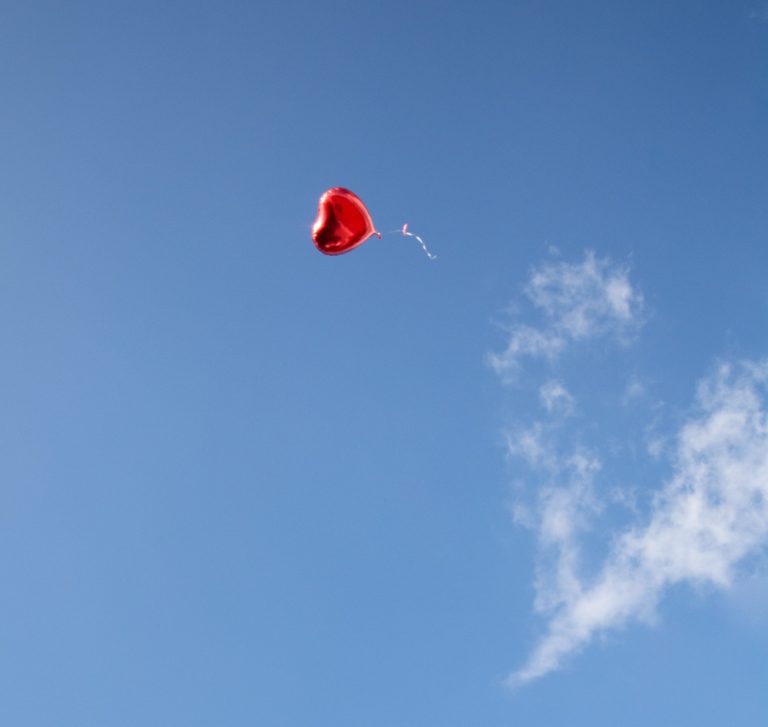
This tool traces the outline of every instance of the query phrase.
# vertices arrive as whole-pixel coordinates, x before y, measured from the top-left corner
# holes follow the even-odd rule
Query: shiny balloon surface
[[[348,252],[361,244],[372,235],[380,235],[376,232],[370,215],[364,203],[352,191],[339,187],[328,190],[320,197],[318,208],[318,214],[312,229],[312,238],[319,251],[328,255],[336,255]]]

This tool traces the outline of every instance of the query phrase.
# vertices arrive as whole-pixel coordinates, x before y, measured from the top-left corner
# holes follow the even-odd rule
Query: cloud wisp
[[[634,620],[649,620],[665,591],[673,585],[684,583],[729,587],[739,562],[768,543],[768,362],[722,365],[714,375],[699,384],[696,412],[678,432],[673,475],[656,494],[647,520],[618,534],[601,570],[590,580],[580,578],[574,569],[574,547],[562,547],[557,567],[547,583],[540,582],[536,608],[549,618],[546,633],[524,666],[507,679],[511,687],[525,683],[559,668],[566,657],[582,648],[600,632],[621,627]],[[573,507],[562,509],[560,531],[567,532],[571,522],[579,523]],[[540,526],[544,532],[550,528],[543,517]]]
[[[744,559],[768,547],[768,361],[724,363],[699,383],[692,410],[684,424],[659,432],[657,413],[644,425],[636,420],[638,409],[653,401],[636,372],[611,396],[608,383],[581,376],[582,388],[573,392],[563,377],[553,378],[550,365],[573,346],[600,339],[626,343],[634,339],[643,322],[643,295],[630,280],[629,270],[587,251],[580,263],[551,262],[534,269],[523,292],[539,317],[538,325],[511,325],[506,350],[490,357],[490,363],[504,381],[518,382],[525,364],[533,360],[539,406],[511,424],[506,434],[507,454],[529,470],[536,487],[528,489],[519,481],[511,508],[515,521],[535,532],[538,549],[534,610],[545,619],[543,635],[521,667],[507,678],[509,686],[520,686],[556,670],[600,634],[640,621],[651,621],[664,594],[678,583],[729,589]],[[638,483],[621,483],[612,473],[636,471],[624,458],[640,451],[621,423],[624,416],[644,439],[650,470],[658,472],[660,462],[668,465],[666,476],[644,484],[645,495],[638,499]],[[593,440],[589,446],[583,444],[588,431]],[[602,554],[595,563],[595,545]],[[602,442],[593,433],[603,431]]]
[[[489,357],[490,365],[506,380],[514,379],[520,371],[525,358],[541,358],[553,360],[563,353],[568,344],[603,336],[624,340],[630,339],[642,322],[643,297],[629,281],[627,269],[587,251],[582,261],[575,263],[559,262],[547,263],[533,270],[524,294],[542,319],[539,326],[517,324],[510,329],[506,349]]]

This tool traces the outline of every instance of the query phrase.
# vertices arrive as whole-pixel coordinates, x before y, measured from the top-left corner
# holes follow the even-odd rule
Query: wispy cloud
[[[514,378],[519,372],[525,358],[542,358],[553,360],[563,353],[568,344],[587,340],[600,336],[609,336],[621,340],[629,339],[641,323],[643,302],[642,295],[629,281],[627,269],[587,250],[582,261],[576,263],[550,262],[533,270],[524,294],[542,320],[538,326],[519,324],[510,327],[506,349],[489,357],[490,365],[506,379]]]
[[[508,677],[509,686],[521,685],[553,671],[600,634],[655,617],[656,607],[671,586],[688,583],[728,589],[746,557],[768,546],[768,362],[725,363],[700,383],[688,419],[670,428],[662,425],[663,404],[653,397],[637,371],[630,374],[613,394],[603,384],[589,385],[575,396],[562,376],[554,377],[549,364],[570,349],[603,337],[624,343],[632,340],[643,322],[643,298],[626,269],[588,251],[580,262],[549,262],[533,270],[523,293],[539,319],[537,325],[519,323],[509,326],[507,348],[489,360],[502,379],[516,381],[527,363],[537,359],[527,379],[537,387],[539,409],[525,409],[533,420],[512,422],[505,435],[509,457],[524,464],[535,487],[527,488],[518,471],[514,501],[509,505],[516,522],[534,531],[538,548],[534,609],[546,620],[543,635],[522,667]],[[648,483],[622,482],[613,473],[633,471],[624,460],[628,455],[646,462],[649,473],[666,466],[667,478]],[[599,432],[592,406],[608,412],[605,442],[584,443],[586,431]],[[623,438],[619,418],[631,421],[639,447]],[[637,421],[647,408],[648,421]]]
[[[645,387],[643,383],[635,373],[628,380],[621,401],[623,405],[628,405],[642,397],[645,392]]]
[[[562,382],[557,380],[548,380],[539,388],[539,394],[542,405],[548,413],[557,415],[562,417],[566,417],[572,413],[574,406],[574,398]]]
[[[768,543],[768,362],[720,366],[716,373],[699,384],[695,412],[677,433],[673,476],[658,490],[646,519],[613,536],[611,550],[598,574],[588,579],[579,573],[577,535],[585,526],[584,511],[595,507],[587,476],[594,466],[589,464],[573,482],[544,497],[538,523],[541,541],[557,544],[560,556],[538,581],[537,610],[548,617],[547,631],[525,665],[509,677],[509,685],[520,685],[559,668],[565,658],[584,647],[598,633],[624,626],[632,620],[648,620],[667,589],[679,583],[705,584],[726,589],[731,584],[739,562]]]

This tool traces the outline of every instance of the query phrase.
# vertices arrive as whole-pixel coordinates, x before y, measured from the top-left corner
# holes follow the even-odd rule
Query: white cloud
[[[526,428],[517,428],[506,433],[506,444],[508,453],[512,456],[520,458],[527,462],[530,467],[554,471],[558,468],[556,455],[543,424],[538,421],[531,426]]]
[[[566,417],[572,413],[574,405],[574,398],[562,382],[555,380],[549,380],[542,385],[539,390],[540,401],[542,405],[548,413],[562,417]]]
[[[622,399],[622,404],[627,405],[640,398],[645,394],[645,387],[643,383],[637,375],[631,375],[628,380]]]
[[[537,517],[532,517],[544,547],[555,548],[556,556],[538,577],[536,608],[548,618],[547,630],[525,665],[509,677],[509,685],[519,685],[559,668],[565,658],[584,647],[597,634],[637,620],[650,620],[668,587],[685,582],[728,589],[742,560],[768,546],[768,362],[725,365],[698,387],[696,411],[677,433],[672,477],[658,490],[646,519],[616,534],[604,563],[593,578],[584,577],[580,571],[578,537],[589,525],[589,514],[598,509],[591,483],[600,463],[594,457],[581,453],[566,470],[565,485],[544,487]]]
[[[514,424],[506,434],[508,455],[524,462],[533,474],[534,489],[518,485],[510,509],[516,522],[535,531],[539,551],[534,608],[546,619],[543,636],[521,668],[508,677],[509,685],[521,685],[559,668],[567,658],[588,645],[597,635],[639,621],[651,621],[667,589],[677,584],[701,584],[730,591],[743,560],[768,549],[768,362],[725,365],[699,385],[694,412],[683,425],[671,430],[659,426],[663,403],[652,400],[638,375],[629,376],[613,398],[605,386],[578,390],[579,406],[564,380],[548,378],[547,367],[531,368],[530,376],[538,379],[538,400],[547,415],[540,421]],[[579,263],[551,261],[534,269],[523,291],[539,321],[511,325],[505,351],[490,357],[490,362],[502,379],[514,381],[529,359],[555,360],[576,345],[602,338],[622,343],[631,340],[643,322],[643,294],[630,282],[628,270],[588,251]],[[668,462],[671,474],[652,494],[658,483],[618,482],[613,465],[637,450],[627,437],[633,427],[648,456],[648,470],[641,465],[632,478]],[[604,433],[600,455],[583,444]],[[647,409],[651,422],[637,422],[637,413]],[[586,419],[592,395],[598,416]],[[610,522],[616,523],[609,533],[604,528]]]
[[[601,467],[601,462],[594,454],[582,449],[578,449],[572,454],[562,457],[558,479],[540,488],[538,493],[537,524],[539,544],[543,555],[552,567],[538,569],[535,606],[537,610],[547,612],[570,600],[580,588],[578,576],[581,560],[580,536],[589,529],[592,519],[603,507],[594,490],[594,479]]]
[[[525,358],[544,358],[553,360],[563,352],[568,344],[603,336],[624,340],[630,337],[640,324],[643,304],[642,294],[629,282],[628,269],[614,264],[606,258],[599,258],[587,250],[582,261],[577,263],[551,262],[534,269],[524,293],[543,320],[540,326],[516,325],[510,329],[506,350],[489,358],[490,363],[499,374],[507,378],[515,378]]]

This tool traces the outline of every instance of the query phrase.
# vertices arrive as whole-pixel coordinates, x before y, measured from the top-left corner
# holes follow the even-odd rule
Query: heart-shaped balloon
[[[312,238],[319,251],[328,255],[338,255],[349,251],[360,245],[372,235],[381,236],[375,229],[370,215],[364,203],[352,191],[339,187],[326,190],[319,200],[318,214],[312,229]]]

